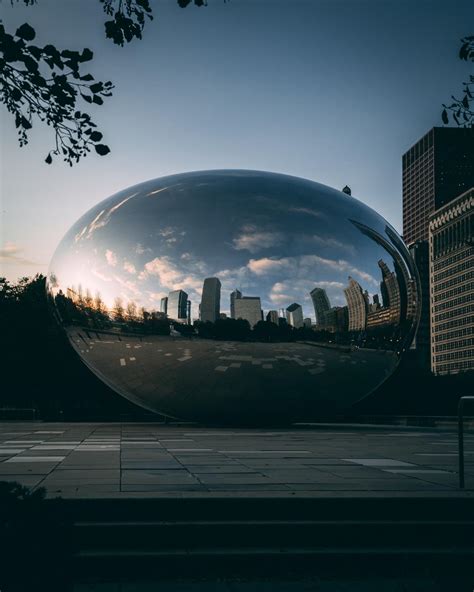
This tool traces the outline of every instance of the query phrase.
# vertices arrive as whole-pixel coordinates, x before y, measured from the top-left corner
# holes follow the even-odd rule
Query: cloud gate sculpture
[[[409,347],[418,321],[420,292],[415,268],[399,235],[380,215],[349,195],[315,182],[290,176],[256,171],[226,170],[179,174],[144,182],[120,192],[93,207],[73,225],[58,246],[48,272],[48,295],[74,349],[93,372],[121,395],[143,407],[174,418],[219,423],[257,423],[273,421],[315,420],[332,412],[344,410],[374,390],[394,371],[404,351]]]

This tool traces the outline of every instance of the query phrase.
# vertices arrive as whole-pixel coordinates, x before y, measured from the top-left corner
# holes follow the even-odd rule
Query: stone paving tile
[[[123,492],[150,492],[150,491],[174,493],[175,492],[206,491],[206,488],[198,483],[192,484],[155,483],[151,484],[150,483],[142,484],[144,483],[126,484],[122,483],[121,490]]]
[[[121,469],[148,469],[179,470],[183,469],[183,465],[181,463],[170,461],[140,460],[123,460],[121,464]]]
[[[127,484],[144,484],[157,483],[174,484],[176,485],[181,484],[185,485],[188,484],[199,483],[198,479],[186,470],[176,471],[141,471],[123,470],[121,479],[122,485]]]

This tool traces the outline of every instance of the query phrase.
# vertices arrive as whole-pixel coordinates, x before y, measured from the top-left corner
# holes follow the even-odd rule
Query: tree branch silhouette
[[[103,136],[89,115],[77,107],[81,101],[91,104],[102,105],[105,98],[112,95],[113,83],[96,81],[92,75],[81,71],[82,64],[93,59],[93,52],[87,47],[80,52],[67,49],[61,51],[51,44],[40,47],[28,43],[36,37],[35,29],[26,23],[17,29],[14,35],[7,33],[0,19],[0,100],[14,117],[19,136],[20,147],[28,144],[28,131],[32,128],[35,117],[53,128],[55,135],[55,147],[48,152],[45,162],[51,164],[54,156],[60,156],[71,166],[94,149],[97,154],[104,156],[110,152],[109,147],[101,142]],[[105,22],[105,35],[115,44],[121,46],[135,39],[141,39],[146,20],[153,20],[150,0],[99,0],[105,13],[112,18]],[[183,8],[193,4],[199,7],[208,5],[206,0],[177,0],[178,5]],[[11,4],[21,2],[27,6],[37,4],[37,0],[10,0]]]
[[[63,156],[64,161],[71,165],[89,152],[93,147],[99,155],[106,155],[110,150],[105,144],[101,144],[102,134],[95,129],[96,125],[88,114],[77,109],[77,103],[81,100],[90,104],[102,105],[105,97],[111,96],[112,83],[96,81],[92,75],[81,71],[82,65],[93,59],[93,52],[87,47],[80,52],[67,50],[60,51],[51,44],[40,47],[28,43],[36,37],[34,29],[26,23],[19,27],[14,35],[8,35],[0,21],[0,99],[15,118],[15,124],[18,130],[20,147],[28,144],[28,131],[32,128],[34,116],[55,130],[55,146],[48,154],[45,160],[50,165],[53,156]]]
[[[474,123],[474,76],[471,75],[468,82],[463,83],[462,97],[458,98],[454,96],[451,97],[453,102],[449,105],[443,104],[442,119],[443,123],[447,125],[451,118],[459,127],[471,127]],[[474,62],[474,36],[469,36],[461,40],[462,44],[459,53],[459,57],[461,60]]]

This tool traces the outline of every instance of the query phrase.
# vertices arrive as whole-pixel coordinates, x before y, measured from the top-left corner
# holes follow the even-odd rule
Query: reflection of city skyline
[[[303,305],[298,302],[290,302],[285,306],[275,309],[263,310],[261,296],[244,294],[241,289],[234,289],[229,296],[229,314],[221,309],[221,297],[222,283],[217,276],[203,278],[201,301],[193,304],[184,288],[170,290],[167,296],[161,296],[159,307],[150,310],[132,301],[116,297],[112,307],[106,306],[98,292],[93,296],[89,290],[83,290],[81,286],[67,288],[64,294],[60,289],[56,296],[62,304],[63,313],[68,307],[65,302],[72,303],[76,317],[82,310],[82,320],[98,325],[124,326],[153,328],[158,332],[168,333],[169,327],[174,325],[178,331],[183,331],[185,326],[189,326],[189,331],[193,332],[195,326],[240,321],[246,322],[251,333],[261,331],[261,324],[272,324],[280,330],[309,331],[315,334],[323,333],[336,335],[363,334],[398,326],[403,321],[399,281],[396,271],[391,271],[384,259],[379,259],[378,266],[381,275],[380,292],[371,295],[351,275],[342,291],[347,304],[340,306],[332,306],[326,289],[316,284],[308,293],[313,305],[315,321],[304,315]],[[193,309],[198,316],[192,318]],[[69,306],[70,315],[73,309]],[[306,295],[302,293],[303,301]]]

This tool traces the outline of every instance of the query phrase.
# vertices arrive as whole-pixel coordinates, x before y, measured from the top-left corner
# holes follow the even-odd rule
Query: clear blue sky
[[[35,124],[27,148],[18,148],[13,119],[0,104],[1,274],[11,279],[45,270],[57,243],[79,216],[99,201],[121,189],[147,179],[190,170],[225,168],[261,169],[302,176],[338,188],[350,184],[354,195],[386,217],[396,228],[401,229],[401,154],[433,125],[440,125],[441,104],[459,90],[473,68],[457,59],[460,37],[474,33],[474,5],[473,1],[371,0],[211,0],[206,8],[180,9],[174,0],[151,0],[156,18],[145,25],[144,38],[121,49],[105,39],[103,25],[105,18],[98,0],[40,0],[31,8],[4,0],[0,5],[0,16],[9,30],[27,21],[37,29],[37,44],[53,43],[60,48],[80,49],[87,46],[94,50],[95,57],[89,68],[98,79],[115,82],[114,96],[103,106],[90,110],[113,151],[105,157],[91,155],[72,168],[58,160],[48,167],[43,161],[54,141],[52,130]]]

